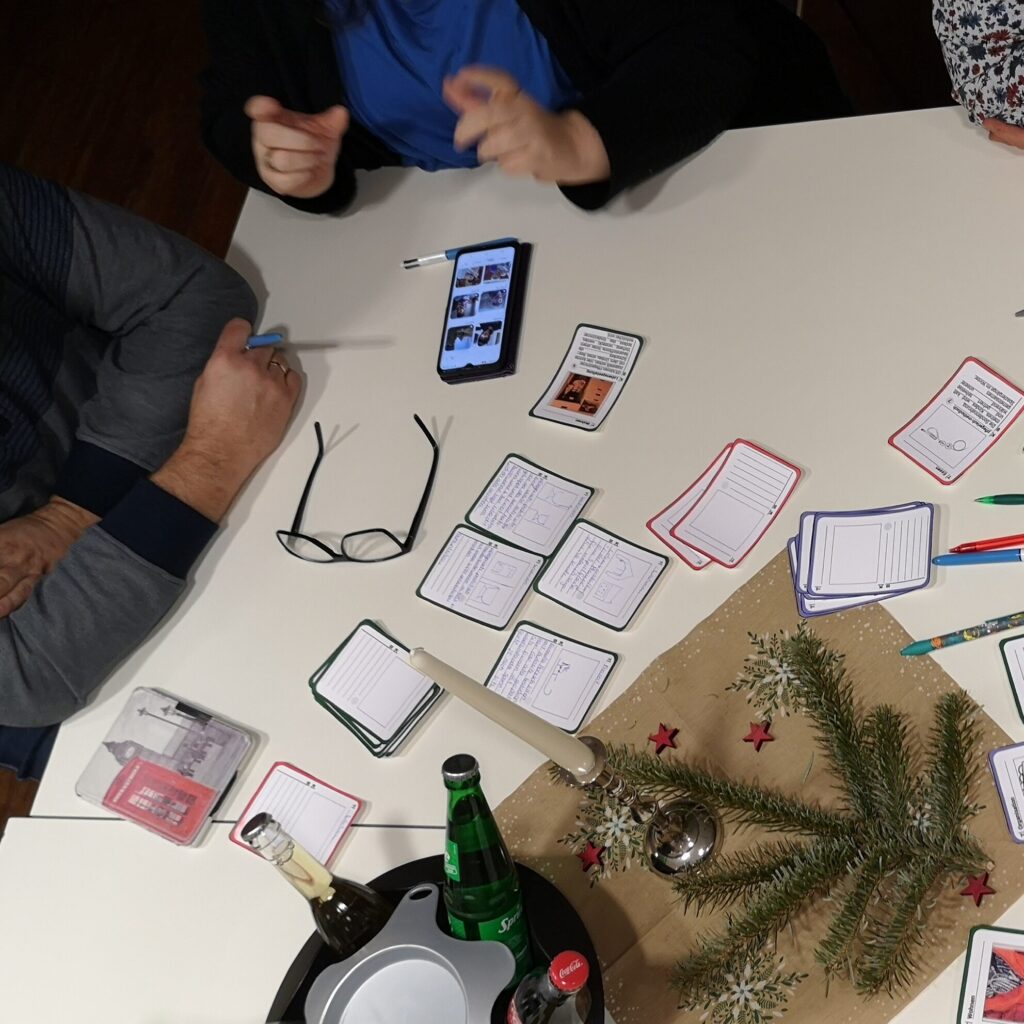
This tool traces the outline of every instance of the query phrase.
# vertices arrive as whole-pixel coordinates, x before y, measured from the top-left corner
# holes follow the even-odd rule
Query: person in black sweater
[[[557,184],[569,200],[583,209],[598,209],[622,191],[681,161],[729,128],[828,118],[850,113],[821,42],[776,0],[546,0],[288,0],[203,0],[210,61],[202,76],[202,132],[207,147],[241,181],[310,213],[339,212],[355,194],[355,170],[402,164],[432,170],[495,161],[507,172]]]

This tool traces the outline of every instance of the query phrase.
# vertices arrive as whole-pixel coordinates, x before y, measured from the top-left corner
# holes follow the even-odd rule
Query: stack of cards
[[[814,617],[890,598],[927,586],[930,581],[934,508],[930,503],[915,502],[893,507],[841,512],[806,512],[800,518],[800,533],[789,541],[788,550],[798,608],[802,617]]]
[[[977,359],[967,358],[926,407],[889,438],[889,443],[943,484],[950,484],[960,478],[1005,432],[1024,409],[1024,392]]]
[[[957,1015],[955,1024],[989,1024],[1024,1020],[1024,932],[1000,927],[979,926],[971,929]]]
[[[517,455],[509,455],[465,517],[469,526],[456,526],[415,593],[421,598],[494,629],[506,628],[530,587],[577,612],[617,630],[625,629],[667,564],[665,557],[633,544],[577,516],[593,494],[594,489],[547,471]]]
[[[738,566],[772,523],[789,497],[801,474],[798,468],[745,440],[737,439],[723,449],[696,481],[669,505],[647,522],[648,529],[693,569],[703,569],[713,561],[730,569]]]
[[[408,662],[408,649],[386,634],[371,622],[363,621],[316,671],[309,681],[314,698],[347,728],[376,757],[390,756],[395,751],[439,698],[442,691],[437,684],[411,667]]]

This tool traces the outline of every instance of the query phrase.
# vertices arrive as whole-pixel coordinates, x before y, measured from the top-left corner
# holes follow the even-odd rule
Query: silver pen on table
[[[448,261],[454,261],[458,254],[465,248],[475,248],[485,246],[495,247],[513,243],[518,240],[510,236],[484,242],[474,243],[468,246],[462,246],[448,249],[442,252],[411,258],[403,260],[403,269],[412,269]]]

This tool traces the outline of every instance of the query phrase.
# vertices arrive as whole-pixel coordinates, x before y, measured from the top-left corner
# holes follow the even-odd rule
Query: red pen
[[[1001,537],[963,543],[949,549],[951,553],[964,553],[995,550],[1005,548],[1024,546],[1024,534],[1018,534]]]

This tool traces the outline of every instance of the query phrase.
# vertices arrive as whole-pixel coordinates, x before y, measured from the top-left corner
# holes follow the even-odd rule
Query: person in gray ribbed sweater
[[[301,386],[279,351],[243,348],[257,307],[250,289],[235,272],[184,239],[113,207],[0,164],[0,726],[40,726],[60,722],[82,707],[117,663],[137,646],[169,610],[183,589],[189,571],[243,483],[280,441]]]

